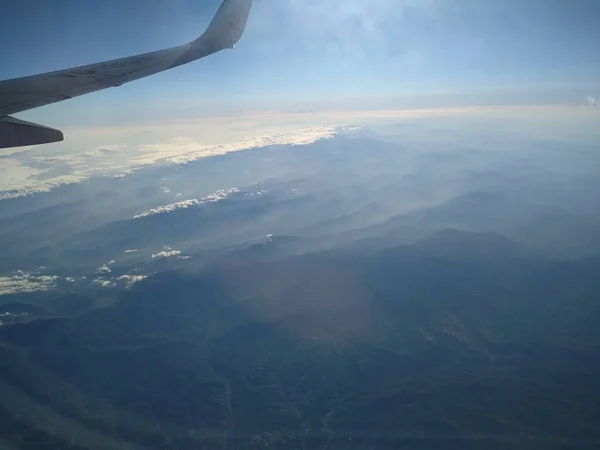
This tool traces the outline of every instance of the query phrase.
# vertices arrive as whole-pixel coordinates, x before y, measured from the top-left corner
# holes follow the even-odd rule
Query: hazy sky
[[[477,97],[479,103],[541,103],[585,99],[589,95],[597,95],[600,66],[597,44],[600,40],[600,1],[593,0],[255,0],[247,31],[234,52],[229,51],[128,85],[22,115],[32,119],[52,119],[52,125],[62,125],[65,113],[71,123],[120,122],[133,117],[185,116],[232,109],[276,109],[363,104],[370,107],[386,107],[394,99],[443,93],[446,103],[469,104]],[[1,55],[0,80],[156,50],[192,40],[202,32],[219,5],[220,0],[22,0],[4,3],[0,21]]]

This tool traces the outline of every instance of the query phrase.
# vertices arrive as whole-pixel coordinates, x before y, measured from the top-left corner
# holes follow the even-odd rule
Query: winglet
[[[220,7],[204,34],[192,43],[195,44],[209,40],[218,46],[219,50],[228,48],[231,49],[237,43],[244,33],[252,4],[252,0],[224,0]]]
[[[171,67],[179,66],[204,57],[225,49],[232,49],[244,33],[252,4],[252,0],[224,0],[216,14],[206,30],[199,38],[189,44],[188,50],[178,58]]]

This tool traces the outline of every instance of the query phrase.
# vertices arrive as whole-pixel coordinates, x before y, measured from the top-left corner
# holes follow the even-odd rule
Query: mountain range
[[[166,448],[290,448],[471,448],[534,449],[595,448],[600,441],[596,419],[600,416],[600,333],[596,325],[600,317],[596,293],[600,291],[600,257],[562,261],[549,260],[499,234],[445,230],[410,245],[368,250],[336,250],[282,257],[264,249],[294,244],[294,239],[273,239],[232,252],[230,265],[225,257],[195,274],[178,271],[160,272],[122,293],[117,303],[66,317],[46,318],[0,328],[0,409],[3,440],[12,448]]]

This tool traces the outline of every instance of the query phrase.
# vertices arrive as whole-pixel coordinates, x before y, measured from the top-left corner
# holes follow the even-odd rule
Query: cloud
[[[186,209],[204,204],[217,202],[228,198],[231,194],[239,192],[239,189],[235,188],[224,190],[219,190],[214,193],[200,199],[194,199],[186,200],[167,205],[162,206],[145,211],[132,217],[134,219],[138,219],[159,214],[166,214],[181,209]]]
[[[75,283],[79,281],[83,281],[87,280],[87,277],[85,276],[81,276],[79,277],[66,277],[65,276],[64,281],[70,283]]]
[[[111,273],[112,271],[112,269],[108,266],[115,264],[115,260],[112,260],[110,261],[99,268],[98,268],[96,272],[99,273]]]
[[[100,285],[102,287],[107,288],[111,288],[116,286],[116,283],[108,279],[104,278],[98,278],[93,280],[93,283]]]
[[[139,249],[128,249],[123,252],[126,254],[127,254],[139,252]]]
[[[6,167],[0,167],[0,200],[23,197],[45,192],[49,192],[62,185],[77,184],[87,181],[86,177],[73,175],[56,177],[52,181],[36,183],[35,185],[25,185],[20,187],[16,187],[22,184],[20,179],[19,181],[19,170],[15,173],[4,175]]]
[[[134,168],[130,169],[124,170],[118,173],[113,176],[114,179],[121,179],[133,174],[133,173],[137,172],[140,168]]]
[[[17,271],[11,276],[6,276],[0,277],[0,295],[14,294],[17,293],[44,291],[55,288],[58,277],[56,276],[39,276],[29,273],[21,271]]]
[[[72,161],[77,159],[81,160],[86,159],[107,157],[111,153],[116,152],[124,148],[115,144],[110,146],[102,146],[97,148],[93,150],[82,152],[68,159]]]
[[[71,285],[87,282],[87,277],[83,276],[69,277],[60,277],[52,275],[42,275],[25,272],[20,270],[11,274],[0,277],[0,296],[5,295],[21,293],[45,291],[51,290],[63,283],[67,283]],[[144,280],[148,276],[142,275],[125,274],[113,279],[103,276],[90,280],[90,282],[104,288],[115,288],[119,283],[123,284],[125,288],[129,288],[134,284]],[[112,271],[107,266],[115,262],[113,261],[102,267],[109,270],[104,270],[101,272],[107,274]],[[181,253],[172,250],[173,256],[177,256]],[[168,254],[170,249],[168,249],[163,253]]]
[[[340,128],[352,124],[365,124],[377,120],[392,120],[423,117],[433,115],[448,116],[466,113],[477,113],[488,110],[482,107],[401,109],[385,108],[361,103],[357,108],[338,111],[304,112],[285,112],[275,111],[224,116],[190,118],[168,122],[152,122],[110,127],[74,128],[68,131],[69,140],[63,143],[34,147],[0,150],[0,200],[50,191],[61,185],[79,183],[97,177],[124,178],[149,165],[185,164],[199,159],[270,146],[308,145],[320,140],[333,138],[338,135]],[[507,114],[514,110],[530,113],[543,113],[541,109],[504,107],[502,111]],[[555,111],[562,114],[569,112],[556,106]],[[594,105],[598,106],[598,99],[591,97]]]
[[[179,139],[178,142],[173,142],[166,144],[160,144],[146,148],[146,150],[159,151],[162,155],[166,156],[166,160],[170,163],[179,164],[185,164],[203,158],[223,155],[228,153],[270,146],[297,145],[309,145],[319,140],[333,138],[336,134],[336,129],[332,126],[302,128],[295,130],[279,133],[273,135],[253,136],[249,138],[232,144],[209,147],[199,145],[193,140]]]
[[[197,199],[191,199],[167,205],[162,206],[145,211],[139,214],[133,216],[133,219],[138,219],[159,214],[163,214],[172,212],[179,209],[186,209],[195,206],[203,204],[203,202]]]
[[[231,188],[226,190],[219,190],[214,193],[202,198],[201,201],[204,203],[212,203],[217,202],[223,200],[227,198],[232,194],[241,192],[236,188]]]
[[[101,173],[105,167],[111,167],[110,155],[120,150],[122,146],[103,146],[77,153],[56,155],[55,148],[52,153],[47,154],[44,147],[32,147],[36,150],[24,151],[15,151],[12,158],[5,158],[0,169],[0,200],[27,196],[42,192],[48,192],[62,185],[75,184],[87,181],[89,177]],[[57,175],[47,176],[51,173]]]
[[[95,177],[109,176],[115,178],[123,178],[148,165],[161,164],[181,164],[204,158],[271,145],[304,145],[335,135],[335,126],[302,126],[296,117],[290,117],[286,120],[271,115],[271,123],[263,117],[250,118],[245,115],[239,116],[194,119],[171,124],[166,123],[134,125],[128,127],[76,129],[69,131],[69,142],[60,144],[60,153],[57,157],[57,145],[10,149],[0,154],[3,158],[0,168],[0,200],[25,196],[50,191],[64,184],[80,183]],[[123,143],[106,145],[107,137]],[[165,187],[165,194],[170,191]],[[149,132],[153,137],[147,137]]]
[[[126,288],[130,288],[135,284],[142,281],[148,277],[145,275],[130,275],[126,274],[121,276],[117,278],[117,281],[124,282]]]
[[[182,258],[181,255],[181,251],[175,250],[166,249],[156,254],[152,254],[152,259],[162,259],[166,258],[177,257]]]
[[[110,273],[113,271],[106,265],[104,265],[99,268],[98,268],[96,272],[99,273]]]

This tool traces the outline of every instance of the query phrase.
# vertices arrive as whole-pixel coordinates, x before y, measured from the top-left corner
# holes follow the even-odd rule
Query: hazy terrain
[[[0,447],[11,449],[57,448],[122,449],[272,448],[293,449],[400,448],[421,449],[591,449],[600,446],[600,238],[598,117],[575,121],[568,116],[518,117],[493,111],[368,121],[338,128],[332,136],[304,145],[270,145],[182,163],[152,165],[126,175],[96,177],[31,195],[0,200],[0,429]]]

